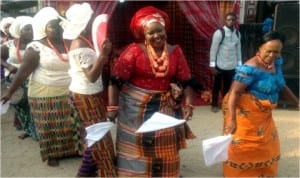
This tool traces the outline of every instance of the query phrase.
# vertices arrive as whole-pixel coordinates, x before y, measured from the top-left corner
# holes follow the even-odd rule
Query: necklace
[[[49,45],[54,51],[61,61],[66,62],[68,62],[68,57],[67,59],[62,56],[62,55],[57,49],[51,42],[47,37],[47,42]],[[63,39],[63,43],[66,53],[68,53],[68,49],[66,44],[64,40]]]
[[[169,59],[167,47],[167,44],[165,43],[163,51],[161,56],[159,58],[155,51],[151,45],[146,43],[145,46],[146,44],[147,51],[151,66],[153,74],[156,76],[154,77],[165,77],[167,74],[169,66]]]
[[[21,63],[22,62],[22,58],[20,54],[20,39],[18,39],[17,42],[16,52],[16,56],[19,62]]]
[[[93,45],[89,40],[82,36],[79,36],[79,38],[85,42],[86,42],[86,43],[90,48],[94,49],[94,46]]]
[[[270,64],[264,62],[259,55],[257,55],[258,61],[258,62],[264,66],[267,70],[269,70],[273,69],[274,65],[274,63]]]

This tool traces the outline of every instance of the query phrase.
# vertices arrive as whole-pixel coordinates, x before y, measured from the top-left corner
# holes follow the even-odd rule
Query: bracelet
[[[119,108],[119,106],[107,106],[106,108],[107,112],[113,111],[117,111]]]
[[[186,104],[185,107],[187,107],[192,109],[196,108],[191,104]]]

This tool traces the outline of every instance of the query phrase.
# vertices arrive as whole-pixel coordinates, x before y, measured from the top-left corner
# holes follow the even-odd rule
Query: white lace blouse
[[[93,83],[88,80],[83,71],[83,68],[87,68],[94,64],[96,62],[97,58],[96,53],[93,49],[89,48],[80,48],[73,50],[69,51],[69,60],[70,66],[69,75],[70,75],[72,79],[69,88],[70,91],[81,94],[94,94],[103,91],[103,87],[102,76],[100,75],[98,79]]]

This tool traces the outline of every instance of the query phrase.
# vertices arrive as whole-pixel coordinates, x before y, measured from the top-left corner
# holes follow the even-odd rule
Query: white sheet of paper
[[[204,158],[206,166],[210,166],[217,163],[225,161],[228,159],[228,149],[230,142],[231,144],[232,138],[233,137],[230,133],[229,135],[219,136],[208,139],[202,141],[203,151]]]
[[[0,105],[1,109],[0,107],[1,111],[1,115],[7,113],[10,103],[8,100],[4,105],[2,100],[1,102],[1,107]]]
[[[98,141],[103,138],[106,133],[111,129],[114,124],[113,123],[108,121],[109,122],[103,122],[94,124],[87,127],[85,129],[87,133],[86,137],[85,138],[87,142],[88,146],[89,147],[93,145],[96,141]]]
[[[184,123],[187,120],[181,119],[177,119],[173,117],[157,112],[156,112],[145,122],[144,122],[136,132],[136,133],[140,133],[156,131],[159,130],[176,126]]]

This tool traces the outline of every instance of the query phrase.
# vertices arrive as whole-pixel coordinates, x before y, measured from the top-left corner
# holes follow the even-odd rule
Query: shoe
[[[48,160],[47,164],[52,167],[56,167],[59,166],[59,162],[58,159],[52,158],[48,158]]]
[[[212,112],[216,113],[219,112],[219,108],[216,106],[212,106],[211,111]]]
[[[19,134],[18,138],[23,140],[24,139],[28,137],[29,137],[29,135],[25,133],[24,133],[20,135]]]

